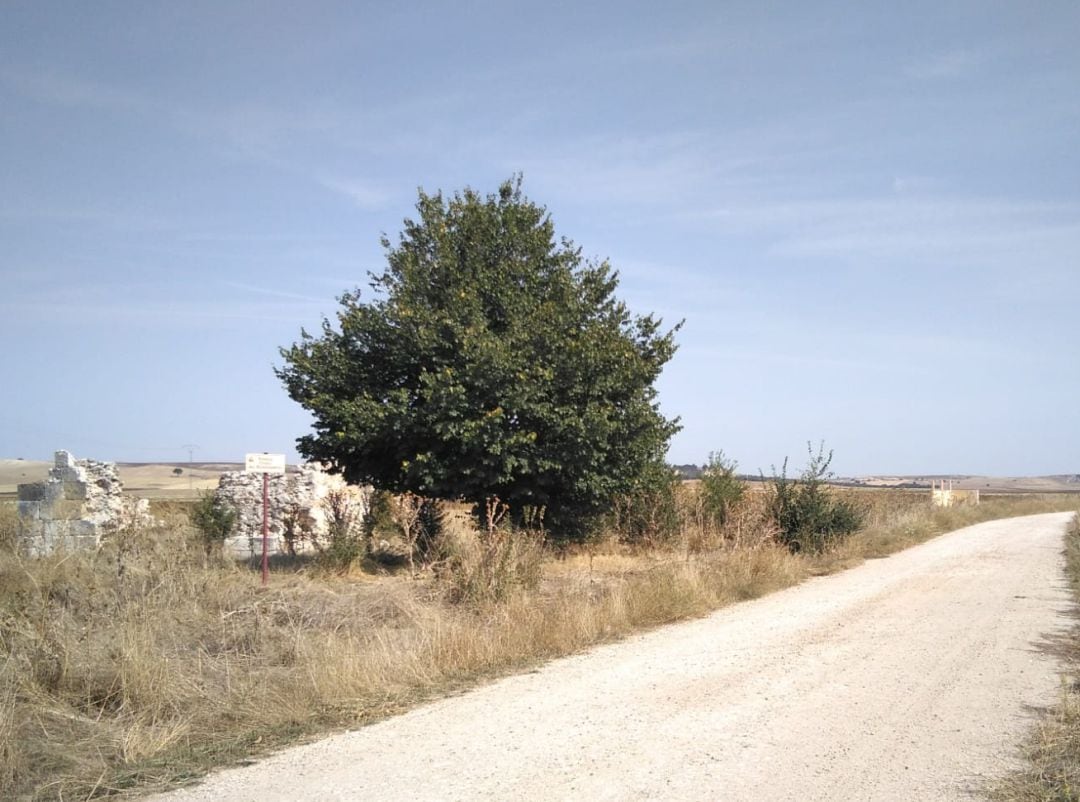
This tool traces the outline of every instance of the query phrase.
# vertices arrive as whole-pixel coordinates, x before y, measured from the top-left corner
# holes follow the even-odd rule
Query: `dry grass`
[[[928,506],[926,492],[890,491],[851,491],[857,501],[868,508],[868,517],[864,528],[822,558],[826,565],[839,560],[844,568],[861,560],[883,557],[941,534],[985,521],[1048,512],[1080,510],[1080,495],[1046,494],[984,496],[981,504],[969,506],[965,505],[944,508]]]
[[[1065,666],[1060,703],[1047,713],[1032,734],[1025,750],[1025,765],[990,789],[988,797],[999,802],[1060,802],[1080,800],[1080,624],[1076,624],[1069,633],[1046,645],[1061,658]],[[1066,540],[1066,556],[1067,576],[1075,600],[1080,603],[1080,513],[1071,523]]]
[[[13,551],[17,541],[18,525],[17,506],[14,501],[0,501],[0,551]]]
[[[1013,497],[986,509],[930,511],[925,498],[902,493],[863,493],[872,508],[870,528],[832,552],[812,557],[793,555],[775,544],[755,493],[722,532],[687,531],[667,543],[631,546],[610,540],[571,550],[544,552],[535,540],[481,536],[459,528],[447,561],[423,573],[327,575],[294,566],[274,572],[270,589],[260,588],[257,574],[233,564],[204,565],[203,552],[178,509],[166,510],[167,524],[153,531],[120,534],[95,554],[60,555],[32,561],[0,553],[0,798],[67,799],[167,786],[298,739],[393,714],[431,697],[646,628],[706,613],[726,604],[756,597],[977,520],[1045,509],[1046,503]]]

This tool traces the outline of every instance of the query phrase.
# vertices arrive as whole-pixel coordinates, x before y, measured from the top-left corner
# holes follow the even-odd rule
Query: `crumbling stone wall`
[[[967,505],[978,505],[980,501],[980,493],[979,489],[969,490],[954,489],[951,479],[946,486],[946,480],[941,480],[940,484],[931,482],[931,502],[933,506],[944,507]]]
[[[327,499],[334,492],[343,494],[359,525],[367,514],[371,489],[349,485],[338,475],[326,473],[318,464],[302,464],[296,472],[268,476],[268,536],[270,553],[286,553],[286,527],[290,522],[295,530],[303,529],[320,538],[326,535],[328,522]],[[245,558],[261,554],[263,509],[263,474],[234,471],[221,474],[214,498],[236,512],[237,516],[232,535],[225,542],[225,552],[235,557]],[[310,545],[304,540],[297,543],[298,550],[306,549]]]
[[[21,537],[28,552],[35,557],[48,554],[60,549],[73,550],[97,548],[103,536],[124,526],[150,523],[147,500],[125,498],[115,464],[86,459],[76,460],[68,451],[55,451],[54,465],[45,481],[18,485],[18,510],[21,521]]]

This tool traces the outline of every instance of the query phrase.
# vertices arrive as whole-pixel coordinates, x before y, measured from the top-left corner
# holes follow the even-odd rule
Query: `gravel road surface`
[[[1062,576],[1062,535],[1070,514],[1050,514],[986,523],[960,530],[905,552],[715,613],[573,656],[359,730],[279,753],[250,767],[221,771],[200,784],[159,798],[168,802],[192,800],[629,800],[969,800],[982,783],[1009,768],[1038,706],[1054,702],[1060,686],[1054,660],[1036,648],[1042,637],[1068,626],[1069,599]]]

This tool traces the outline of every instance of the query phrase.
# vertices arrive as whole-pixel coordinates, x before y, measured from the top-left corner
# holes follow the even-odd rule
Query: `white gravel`
[[[1050,514],[975,525],[902,553],[713,614],[577,655],[368,727],[274,755],[254,765],[220,772],[194,787],[167,795],[162,800],[552,800],[556,799],[787,800],[966,800],[987,778],[999,775],[1017,760],[1017,747],[1033,720],[1032,708],[1054,702],[1060,687],[1055,662],[1036,647],[1042,636],[1067,627],[1069,602],[1062,574],[1062,533],[1071,514]]]

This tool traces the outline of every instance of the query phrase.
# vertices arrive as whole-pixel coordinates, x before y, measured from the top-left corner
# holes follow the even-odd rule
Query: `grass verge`
[[[428,699],[646,628],[703,614],[727,604],[756,597],[985,519],[1075,507],[1076,498],[1007,497],[972,508],[931,509],[922,495],[866,492],[870,523],[857,535],[825,554],[797,555],[777,546],[753,499],[725,533],[686,532],[668,542],[631,546],[611,540],[576,550],[544,553],[518,549],[507,559],[475,546],[476,533],[462,530],[458,573],[448,578],[435,569],[417,574],[332,576],[304,569],[278,570],[266,590],[246,566],[206,562],[203,550],[180,511],[158,511],[168,521],[152,531],[118,533],[98,551],[30,560],[0,552],[0,798],[71,799],[159,789],[187,781],[214,767],[246,760],[282,745],[388,716]],[[487,565],[516,564],[512,592],[461,604],[461,576],[482,578]]]

